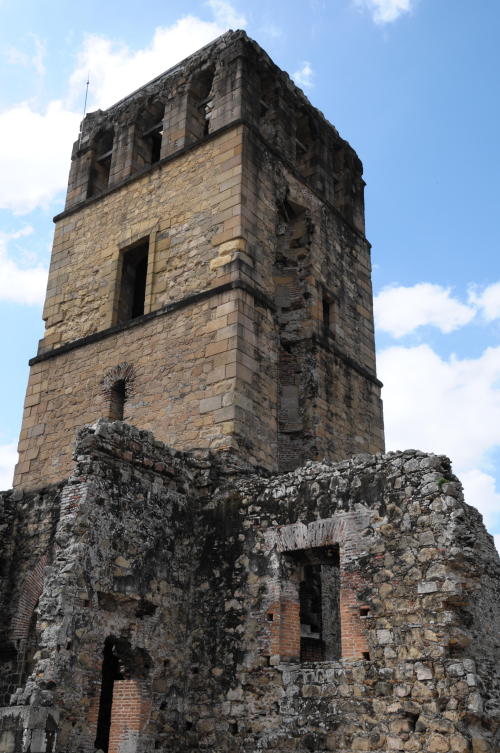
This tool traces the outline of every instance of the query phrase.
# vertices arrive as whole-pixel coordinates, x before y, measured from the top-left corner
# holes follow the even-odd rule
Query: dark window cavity
[[[106,639],[104,646],[101,681],[101,689],[97,727],[97,732],[95,742],[95,748],[106,753],[108,752],[113,694],[113,689],[115,681],[123,678],[120,662],[116,652],[114,639],[111,637]]]
[[[329,330],[330,322],[330,304],[327,298],[323,297],[323,303],[322,307],[323,311],[323,323],[325,328]]]
[[[110,420],[115,420],[124,421],[124,411],[126,399],[126,384],[124,379],[115,381],[110,391],[109,414]]]
[[[108,187],[111,165],[111,161],[113,149],[113,143],[114,135],[112,130],[101,131],[94,141],[89,183],[88,192],[89,197],[94,196],[104,191]]]
[[[152,103],[145,109],[141,113],[136,124],[137,128],[136,151],[135,158],[137,170],[147,166],[154,164],[160,160],[163,134],[163,123],[165,108],[164,104],[158,101]]]
[[[117,313],[117,323],[124,322],[138,317],[144,314],[148,257],[149,241],[145,240],[122,252],[121,277],[119,291]]]
[[[334,301],[325,293],[323,293],[322,304],[322,315],[323,327],[325,334],[333,333],[334,329],[334,324],[335,310]]]
[[[299,590],[301,638],[300,645],[300,658],[301,662],[338,660],[341,654],[340,589],[339,564],[339,546],[330,546],[296,552],[292,555],[299,569]]]

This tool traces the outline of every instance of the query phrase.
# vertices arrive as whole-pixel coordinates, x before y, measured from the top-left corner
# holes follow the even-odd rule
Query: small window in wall
[[[93,156],[90,174],[88,192],[88,197],[94,196],[105,190],[108,186],[110,173],[114,134],[112,130],[108,130],[100,133],[95,139],[93,149]]]
[[[328,300],[324,295],[323,297],[323,301],[322,305],[323,313],[323,323],[325,327],[325,328],[329,328],[330,322],[330,304]]]
[[[325,334],[333,332],[334,328],[334,303],[332,299],[327,296],[327,294],[323,293],[322,304],[322,319],[323,327]]]
[[[109,394],[110,398],[109,405],[109,416],[110,420],[116,420],[123,421],[124,417],[124,410],[126,399],[126,385],[125,380],[121,379],[115,382],[112,386]]]
[[[149,244],[149,240],[145,240],[122,252],[121,276],[119,289],[117,313],[117,323],[124,322],[138,317],[144,314]]]

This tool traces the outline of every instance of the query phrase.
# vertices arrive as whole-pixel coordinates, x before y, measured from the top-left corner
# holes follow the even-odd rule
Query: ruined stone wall
[[[77,469],[58,497],[59,518],[45,571],[43,595],[38,606],[36,670],[11,698],[10,709],[3,709],[4,750],[41,751],[54,719],[57,726],[57,746],[46,750],[93,751],[98,729],[103,657],[106,640],[113,641],[113,650],[120,655],[121,678],[117,679],[115,711],[111,740],[117,752],[125,737],[144,733],[141,744],[145,751],[154,748],[145,728],[175,679],[171,713],[178,714],[177,704],[183,704],[183,677],[186,665],[185,640],[191,606],[189,564],[198,546],[192,535],[196,496],[191,490],[189,464],[183,463],[180,453],[169,451],[145,432],[130,431],[126,425],[113,424],[80,434]],[[28,726],[23,747],[8,747],[7,742],[16,731],[19,718]],[[135,721],[124,730],[122,713],[133,720],[132,707],[136,709]],[[25,706],[36,709],[27,720]],[[196,460],[190,460],[191,467],[197,471]],[[18,563],[14,552],[11,565]],[[147,680],[147,695],[143,689]]]
[[[210,631],[225,620],[228,644],[221,646],[216,661],[228,686],[225,695],[210,680],[214,656],[205,652],[203,689],[212,684],[214,714],[204,721],[205,707],[194,700],[191,745],[230,751],[236,749],[235,737],[244,749],[337,751],[343,753],[367,750],[447,751],[497,751],[499,743],[498,636],[494,628],[499,616],[499,562],[491,538],[484,531],[477,512],[463,504],[461,491],[446,458],[411,451],[372,458],[362,457],[340,465],[312,464],[286,476],[237,482],[219,505],[219,520],[240,517],[240,535],[221,537],[210,547],[216,562],[228,563],[225,577],[222,565],[211,582],[210,591],[221,594],[217,614],[211,614]],[[333,545],[340,546],[340,614],[341,660],[299,663],[298,594],[293,579],[294,553]],[[224,715],[230,734],[224,737]],[[196,708],[202,719],[194,722]]]
[[[398,750],[419,753],[497,753],[500,706],[498,678],[499,559],[476,511],[463,504],[461,489],[446,458],[412,451],[374,456],[360,456],[340,464],[310,463],[294,472],[268,479],[255,475],[232,454],[184,454],[170,450],[148,434],[121,423],[101,423],[82,432],[76,448],[77,466],[58,498],[60,513],[39,604],[33,672],[0,713],[5,753],[22,751],[19,729],[26,726],[25,740],[52,740],[51,753],[90,753],[99,732],[104,653],[111,646],[121,669],[113,686],[109,752],[125,743],[129,752],[213,750],[222,753],[238,750],[312,751],[346,753]],[[313,638],[306,629],[301,591],[308,563],[319,563],[328,577],[322,580],[323,642],[332,644],[321,660],[309,661]],[[13,551],[8,566],[15,572],[16,555]]]

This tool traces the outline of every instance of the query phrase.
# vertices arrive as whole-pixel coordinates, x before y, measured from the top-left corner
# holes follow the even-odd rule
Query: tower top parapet
[[[243,31],[229,31],[105,110],[90,112],[82,122],[79,137],[73,146],[72,163],[65,210],[69,210],[134,178],[165,160],[176,156],[225,128],[243,123],[252,128],[317,191],[330,203],[360,232],[364,232],[362,165],[355,152],[319,110],[314,107],[286,73],[277,67],[264,50]]]

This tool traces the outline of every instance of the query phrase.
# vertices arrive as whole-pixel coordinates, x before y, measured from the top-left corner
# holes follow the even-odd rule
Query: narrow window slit
[[[111,388],[110,395],[109,416],[110,420],[116,421],[114,420],[123,421],[124,419],[124,410],[126,399],[126,385],[125,380],[122,379],[115,382]]]
[[[101,690],[97,728],[95,743],[95,748],[101,750],[105,753],[108,753],[110,728],[111,728],[111,716],[114,684],[116,680],[123,679],[119,659],[115,653],[114,646],[114,642],[112,638],[107,638],[104,645],[101,681]]]
[[[327,298],[323,295],[322,308],[322,315],[324,328],[327,332],[330,328],[330,304]]]

